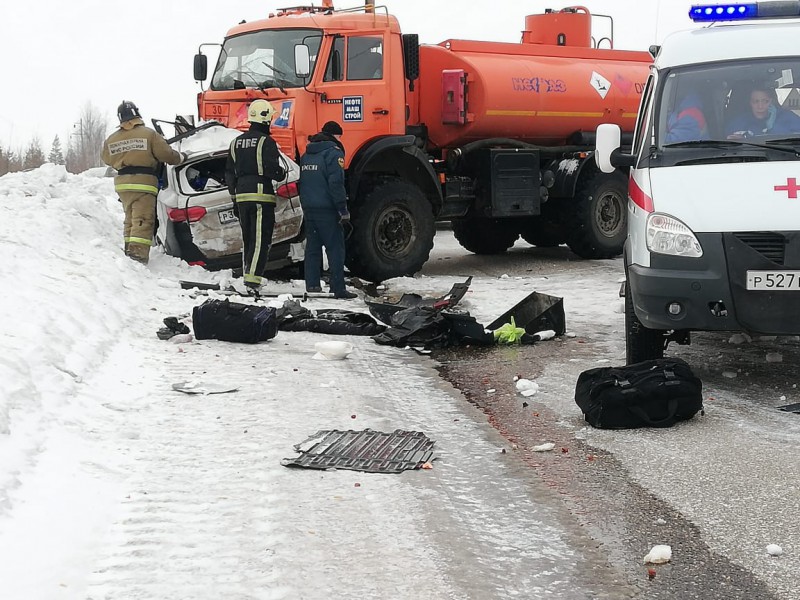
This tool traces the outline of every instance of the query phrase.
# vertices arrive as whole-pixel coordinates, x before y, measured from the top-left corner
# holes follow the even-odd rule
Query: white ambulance
[[[689,10],[693,21],[710,23],[707,27],[672,34],[654,51],[655,59],[644,91],[630,155],[620,151],[620,128],[602,124],[597,131],[596,163],[604,172],[630,168],[628,236],[624,252],[627,363],[662,357],[669,342],[688,343],[690,331],[744,331],[760,335],[800,334],[800,40],[800,2],[795,0],[740,4],[695,5]]]

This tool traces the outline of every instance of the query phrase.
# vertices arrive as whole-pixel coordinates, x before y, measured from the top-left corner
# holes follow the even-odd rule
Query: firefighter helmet
[[[118,106],[117,115],[120,123],[122,123],[137,118],[142,118],[137,107],[132,101],[124,101]]]
[[[272,105],[267,100],[259,99],[254,101],[249,105],[248,112],[248,121],[252,123],[263,123],[270,124],[276,111]]]

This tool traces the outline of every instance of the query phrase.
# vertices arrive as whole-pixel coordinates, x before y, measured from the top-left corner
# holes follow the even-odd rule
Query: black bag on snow
[[[253,343],[270,339],[276,336],[278,329],[275,309],[270,307],[232,302],[228,299],[223,300],[209,299],[202,304],[193,308],[193,326],[196,339],[215,339],[232,342]]]
[[[594,427],[608,429],[620,429],[646,427],[670,427],[679,421],[691,419],[699,410],[703,415],[702,382],[693,373],[686,362],[678,358],[665,358],[641,362],[623,367],[604,367],[587,370],[580,374],[575,388],[575,401],[584,413],[586,421]]]

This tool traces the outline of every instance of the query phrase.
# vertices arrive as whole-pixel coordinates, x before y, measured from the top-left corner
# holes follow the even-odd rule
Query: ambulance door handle
[[[389,111],[385,109],[377,109],[372,111],[372,114],[377,115],[388,115],[389,113]]]

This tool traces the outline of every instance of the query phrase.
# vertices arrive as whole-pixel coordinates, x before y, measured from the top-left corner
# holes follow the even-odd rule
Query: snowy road
[[[147,269],[120,256],[121,214],[109,180],[69,176],[60,169],[48,167],[0,179],[0,275],[7,284],[0,361],[0,587],[2,600],[288,598],[705,598],[671,593],[670,574],[695,561],[702,574],[705,556],[686,554],[670,523],[653,536],[653,519],[637,523],[625,512],[584,507],[619,490],[618,502],[627,501],[618,479],[657,499],[665,517],[684,523],[692,541],[759,577],[777,598],[800,598],[800,533],[793,520],[800,510],[797,488],[798,417],[774,410],[778,404],[796,402],[798,340],[758,340],[742,345],[727,344],[727,337],[700,336],[694,346],[675,350],[700,371],[708,398],[706,416],[664,431],[609,432],[587,429],[573,400],[574,382],[581,369],[623,361],[619,261],[575,262],[567,250],[514,249],[507,257],[474,257],[456,247],[449,232],[440,232],[432,259],[418,278],[392,280],[392,289],[438,295],[469,275],[476,276],[463,304],[480,322],[489,322],[534,290],[564,297],[569,337],[524,348],[477,354],[463,362],[471,377],[497,362],[494,398],[521,412],[510,372],[528,374],[542,386],[528,408],[542,413],[544,425],[530,428],[514,448],[482,412],[437,376],[434,362],[410,352],[378,346],[368,338],[349,338],[356,350],[344,362],[313,361],[316,334],[282,332],[274,340],[254,346],[212,342],[173,343],[155,338],[165,316],[186,316],[200,301],[179,290],[178,280],[207,278],[207,273],[158,254]],[[419,429],[436,442],[435,468],[392,475],[286,469],[279,461],[294,454],[292,447],[320,429],[369,429]],[[655,543],[674,543],[675,556],[652,583],[643,578],[641,558]],[[530,457],[526,447],[548,441],[597,453],[596,472],[558,452]],[[241,389],[231,394],[188,396],[171,389],[179,381],[234,383]],[[625,538],[627,554],[599,540],[621,516],[624,528],[641,527],[644,539]],[[363,309],[363,303],[314,300],[312,306]],[[763,550],[769,542],[782,545],[784,555],[770,558]],[[582,482],[579,499],[565,495],[572,479]],[[766,362],[765,355],[777,353],[785,362]]]

